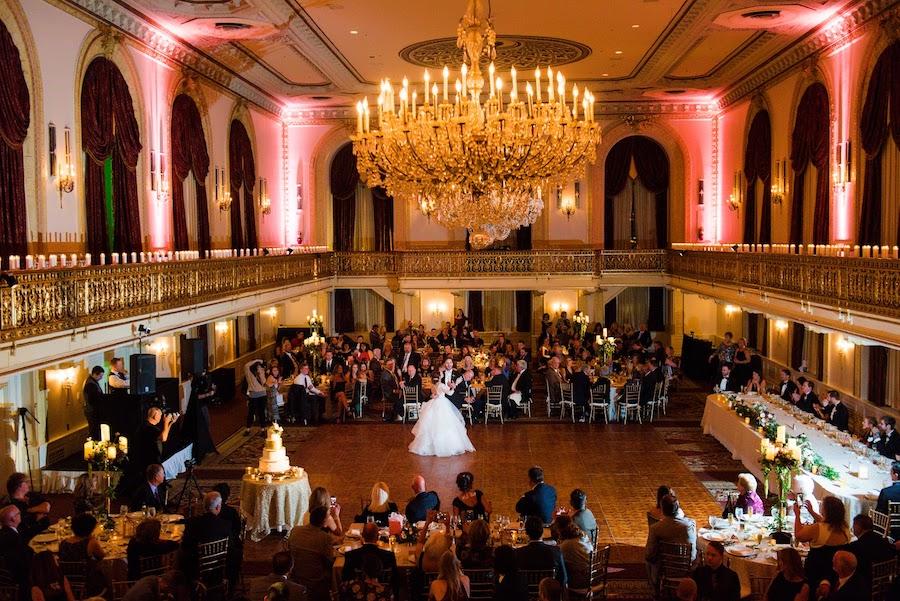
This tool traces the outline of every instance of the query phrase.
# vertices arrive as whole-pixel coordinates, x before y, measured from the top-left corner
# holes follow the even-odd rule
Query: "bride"
[[[432,399],[421,406],[419,418],[412,431],[415,437],[408,448],[411,453],[424,456],[447,457],[476,451],[467,435],[464,419],[460,412],[446,396],[452,390],[444,383],[435,383],[432,389]]]

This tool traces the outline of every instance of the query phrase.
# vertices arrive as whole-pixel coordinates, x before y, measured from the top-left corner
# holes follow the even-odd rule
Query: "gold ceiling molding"
[[[514,35],[496,35],[496,56],[493,61],[497,70],[509,70],[512,66],[523,71],[546,65],[558,66],[573,63],[588,57],[593,51],[588,45],[575,41],[550,37]],[[401,49],[398,55],[405,61],[415,65],[434,68],[440,70],[445,65],[458,63],[460,54],[457,39],[449,37],[418,42]],[[481,62],[486,65],[490,61],[485,58]]]

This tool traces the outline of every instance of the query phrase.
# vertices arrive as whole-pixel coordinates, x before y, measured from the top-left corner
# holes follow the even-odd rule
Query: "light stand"
[[[196,491],[198,500],[203,498],[203,492],[195,476],[194,471],[195,461],[192,459],[185,461],[185,471],[183,475],[183,483],[182,487],[174,501],[174,507],[179,510],[185,494],[187,495],[186,517],[190,518],[193,514],[194,496],[194,491]]]
[[[29,479],[32,489],[34,489],[32,473],[32,468],[31,459],[27,429],[27,423],[26,416],[30,415],[32,420],[37,424],[41,424],[34,415],[27,407],[20,407],[16,410],[20,419],[20,430],[22,434],[26,453],[26,461]]]

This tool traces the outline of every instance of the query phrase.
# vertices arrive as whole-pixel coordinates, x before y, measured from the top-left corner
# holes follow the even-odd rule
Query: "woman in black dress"
[[[481,519],[488,520],[492,510],[491,503],[484,496],[482,491],[473,488],[474,480],[474,475],[470,472],[460,472],[455,481],[460,492],[454,499],[452,503],[454,515],[461,516],[465,522],[477,519]]]
[[[733,373],[734,380],[742,386],[746,384],[750,379],[752,374],[751,357],[751,351],[747,345],[747,339],[741,338],[738,342],[738,347],[735,351]]]
[[[467,324],[468,320],[467,316],[464,313],[463,309],[457,308],[455,313],[453,325],[457,332],[458,333],[462,331],[463,327]]]
[[[778,573],[772,581],[764,597],[764,601],[795,601],[797,595],[805,590],[804,598],[809,592],[809,586],[805,577],[803,565],[799,552],[790,546],[779,550],[777,556]]]
[[[199,374],[193,376],[191,382],[191,391],[184,418],[183,433],[186,439],[193,441],[192,456],[199,464],[208,453],[218,453],[210,432],[210,421],[208,405],[210,400],[216,393],[215,385],[211,382],[205,370]]]

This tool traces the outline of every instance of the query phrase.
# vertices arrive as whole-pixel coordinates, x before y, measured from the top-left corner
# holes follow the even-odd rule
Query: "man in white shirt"
[[[715,392],[735,392],[738,390],[738,386],[733,377],[731,377],[731,369],[729,365],[721,365],[721,376],[715,388]]]
[[[110,371],[108,378],[108,384],[111,393],[114,392],[127,391],[130,387],[129,377],[124,367],[124,360],[120,357],[114,357],[111,362]]]
[[[443,363],[439,372],[439,381],[447,386],[451,386],[454,381],[453,359],[448,357]]]
[[[294,379],[294,384],[300,386],[305,389],[306,394],[304,395],[300,405],[300,414],[304,425],[311,423],[318,423],[320,417],[324,412],[325,396],[315,385],[312,379],[309,375],[309,364],[303,363],[300,368],[300,374]]]
[[[413,351],[411,342],[407,341],[403,345],[403,352],[400,358],[399,365],[397,366],[399,374],[402,378],[402,374],[406,372],[408,365],[412,364],[418,369],[422,357],[417,352]]]

